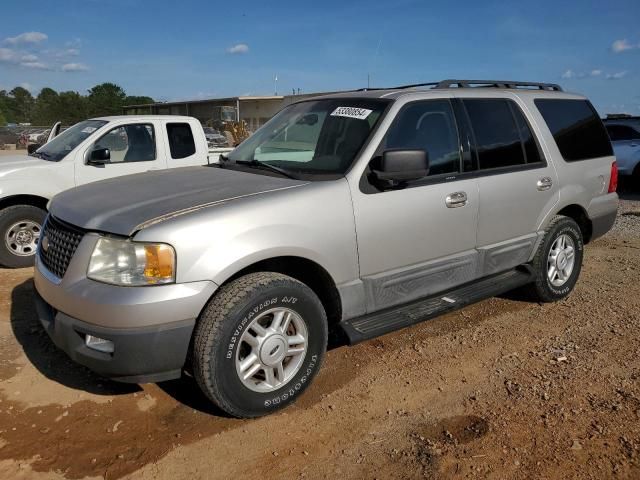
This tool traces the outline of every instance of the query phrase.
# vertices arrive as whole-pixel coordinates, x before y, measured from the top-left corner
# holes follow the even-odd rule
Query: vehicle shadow
[[[34,292],[33,280],[29,279],[14,288],[11,297],[10,323],[15,337],[21,346],[25,354],[34,367],[47,378],[74,390],[81,390],[98,395],[117,395],[133,393],[141,390],[140,386],[115,382],[96,375],[86,368],[73,362],[61,351],[54,345],[38,320],[33,298]]]

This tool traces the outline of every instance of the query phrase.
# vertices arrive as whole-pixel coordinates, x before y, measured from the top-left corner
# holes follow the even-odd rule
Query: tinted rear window
[[[547,99],[536,99],[535,103],[546,122],[553,136],[564,159],[569,162],[609,156],[613,155],[611,144],[607,133],[602,122],[589,102],[585,100]]]

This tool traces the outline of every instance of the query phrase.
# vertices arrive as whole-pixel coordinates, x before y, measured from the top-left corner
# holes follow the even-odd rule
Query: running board
[[[347,336],[351,345],[386,334],[418,323],[482,300],[498,295],[527,284],[533,280],[533,274],[528,270],[512,270],[482,279],[445,292],[409,303],[363,316],[343,321],[339,324]]]

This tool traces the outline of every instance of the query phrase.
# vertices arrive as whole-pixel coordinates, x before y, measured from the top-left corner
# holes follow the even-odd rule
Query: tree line
[[[0,90],[0,127],[10,123],[29,123],[40,126],[48,126],[60,120],[63,125],[70,125],[87,118],[102,116],[122,114],[122,107],[126,105],[154,103],[153,98],[146,96],[129,96],[122,87],[112,83],[103,83],[88,90],[86,96],[74,91],[66,91],[58,92],[51,88],[44,87],[35,98],[26,88],[16,87],[9,91]]]

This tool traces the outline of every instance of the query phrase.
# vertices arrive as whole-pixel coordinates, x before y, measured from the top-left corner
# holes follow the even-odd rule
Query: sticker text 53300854
[[[347,117],[356,119],[365,120],[372,112],[372,110],[362,108],[352,107],[337,107],[331,114],[331,116],[336,116]]]

